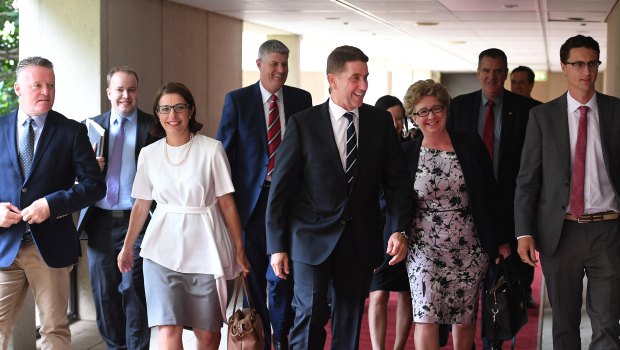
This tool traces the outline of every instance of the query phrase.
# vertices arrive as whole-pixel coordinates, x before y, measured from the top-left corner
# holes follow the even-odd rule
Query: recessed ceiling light
[[[324,19],[329,20],[340,20],[340,18],[338,17],[327,17]]]
[[[467,41],[457,40],[452,40],[454,41],[449,41],[450,44],[456,44],[460,45],[461,44],[465,44],[466,42]]]
[[[516,4],[506,4],[502,6],[503,8],[510,9],[516,8],[519,6]]]
[[[585,18],[577,17],[569,17],[566,19],[573,21],[583,21],[584,19]]]
[[[433,26],[438,25],[438,22],[416,22],[416,25],[419,26]]]

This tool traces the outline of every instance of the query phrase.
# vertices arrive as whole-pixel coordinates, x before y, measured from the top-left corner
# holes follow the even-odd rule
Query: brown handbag
[[[263,350],[265,345],[264,332],[262,322],[255,309],[250,295],[248,291],[247,282],[242,272],[235,283],[234,301],[233,304],[233,313],[228,320],[227,350]],[[244,292],[248,300],[250,307],[237,309],[236,304],[241,286],[243,286]]]

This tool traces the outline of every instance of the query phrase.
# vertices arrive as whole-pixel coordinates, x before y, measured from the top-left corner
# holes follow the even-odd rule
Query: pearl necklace
[[[177,163],[172,163],[169,158],[167,151],[167,139],[164,140],[164,154],[166,162],[172,166],[178,166],[180,165],[186,160],[193,143],[193,133],[190,133],[190,138],[188,143],[185,149],[185,152],[183,158]]]

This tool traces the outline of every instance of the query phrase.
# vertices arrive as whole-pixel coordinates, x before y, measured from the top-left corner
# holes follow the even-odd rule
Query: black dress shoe
[[[531,294],[527,294],[525,299],[525,303],[527,308],[535,308],[536,306],[535,301],[533,299]]]
[[[282,339],[278,339],[280,340],[273,339],[272,343],[275,350],[288,350],[289,348],[288,343],[288,339],[286,338]]]

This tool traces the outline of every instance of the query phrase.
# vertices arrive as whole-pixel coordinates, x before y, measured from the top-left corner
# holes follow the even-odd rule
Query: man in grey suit
[[[620,143],[620,100],[594,91],[599,65],[600,46],[593,38],[578,35],[568,39],[560,49],[561,68],[567,78],[568,92],[558,98],[531,110],[522,156],[515,197],[515,227],[518,240],[518,252],[523,261],[533,266],[538,264],[534,248],[538,249],[552,310],[554,349],[581,349],[579,327],[584,272],[588,277],[587,310],[591,320],[593,333],[590,349],[620,349],[620,241],[619,237]]]

